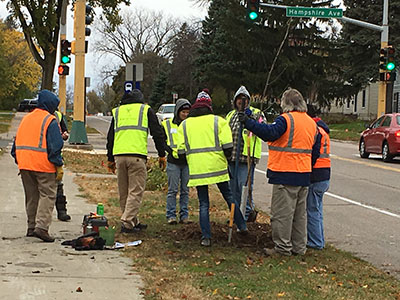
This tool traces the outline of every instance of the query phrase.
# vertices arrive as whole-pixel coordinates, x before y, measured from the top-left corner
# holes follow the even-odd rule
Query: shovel
[[[232,233],[233,222],[234,216],[235,207],[235,203],[232,203],[231,206],[229,222],[229,228],[228,239],[228,243],[231,243]]]

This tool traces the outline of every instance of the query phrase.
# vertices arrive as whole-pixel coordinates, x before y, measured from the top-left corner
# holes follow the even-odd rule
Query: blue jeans
[[[209,203],[208,184],[203,186],[198,186],[196,187],[199,200],[199,220],[202,233],[202,238],[211,238],[211,230],[209,218]],[[229,207],[233,201],[232,194],[229,185],[228,181],[217,183],[218,187]],[[246,230],[246,223],[240,211],[240,208],[235,201],[235,207],[234,220],[239,230]]]
[[[180,216],[180,220],[187,219],[188,217],[189,188],[187,186],[189,178],[189,170],[187,165],[179,165],[168,162],[166,168],[168,179],[168,191],[167,196],[166,215],[167,219],[172,218],[176,218],[176,198],[180,185],[180,195],[179,200],[180,210],[179,214]]]
[[[309,187],[307,198],[307,246],[313,248],[320,249],[324,248],[325,244],[324,236],[323,223],[323,196],[325,192],[329,189],[330,180],[312,183]]]
[[[230,162],[228,168],[229,166],[229,172],[232,176],[230,180],[230,188],[232,192],[233,198],[238,203],[240,208],[242,190],[242,186],[246,186],[248,173],[248,168],[247,163],[240,163],[239,161],[238,167],[238,171],[235,179],[235,162]],[[246,211],[245,216],[245,220],[247,221],[249,215],[252,209],[253,201],[252,197],[247,197]],[[253,188],[254,175],[254,171],[255,167],[252,163],[251,170],[251,188]]]

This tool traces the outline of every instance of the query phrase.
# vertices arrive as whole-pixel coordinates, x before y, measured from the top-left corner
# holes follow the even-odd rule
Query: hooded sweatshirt
[[[181,120],[179,116],[179,112],[183,109],[190,109],[191,105],[189,101],[186,99],[178,99],[174,110],[174,117],[172,121],[172,123],[173,123],[179,126],[183,120]],[[179,159],[174,158],[172,154],[172,148],[170,148],[167,144],[167,140],[166,135],[168,134],[164,129],[165,137],[165,143],[164,147],[168,153],[167,161],[174,164],[181,165],[185,165],[187,164],[186,157],[184,156],[180,156]]]
[[[61,154],[61,150],[63,146],[63,140],[61,136],[60,129],[57,120],[53,119],[50,123],[47,129],[46,134],[48,160],[56,166],[62,166],[63,164]],[[53,93],[47,90],[41,90],[38,95],[38,104],[36,109],[41,109],[46,111],[53,115],[60,102],[57,96]],[[11,154],[14,158],[17,163],[16,158],[15,139],[12,147]]]
[[[250,104],[250,94],[244,86],[241,86],[236,92],[232,100],[232,104],[234,111],[232,116],[229,122],[229,126],[230,126],[232,131],[233,145],[233,150],[230,162],[235,162],[237,154],[236,155],[237,145],[240,142],[239,153],[243,153],[244,142],[241,135],[239,140],[238,138],[239,134],[240,124],[238,117],[238,111],[242,109],[237,107],[236,102],[236,98],[241,95],[246,96],[249,100]],[[253,117],[258,121],[261,116],[262,122],[266,123],[266,119],[262,113],[261,113]],[[247,163],[247,156],[240,154],[239,159],[239,163]],[[254,157],[254,163],[257,164],[260,160]],[[243,111],[250,107],[249,104],[245,107],[243,107]]]

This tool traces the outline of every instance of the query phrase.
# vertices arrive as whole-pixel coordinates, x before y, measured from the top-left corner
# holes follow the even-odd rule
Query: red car
[[[376,120],[365,130],[361,134],[359,145],[359,153],[362,158],[368,158],[371,153],[382,154],[383,161],[388,162],[392,160],[396,156],[400,155],[400,113],[390,113],[382,116]]]

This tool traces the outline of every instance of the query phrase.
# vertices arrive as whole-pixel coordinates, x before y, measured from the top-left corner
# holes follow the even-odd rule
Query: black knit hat
[[[133,90],[128,92],[123,95],[121,102],[129,101],[142,101],[144,97],[141,91],[137,89],[133,89]]]

